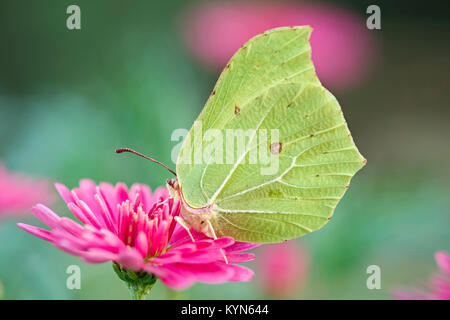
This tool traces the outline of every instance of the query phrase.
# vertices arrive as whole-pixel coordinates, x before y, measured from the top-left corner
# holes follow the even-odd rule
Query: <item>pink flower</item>
[[[149,274],[156,276],[166,285],[175,289],[185,289],[197,281],[208,283],[221,283],[229,281],[249,281],[253,275],[252,270],[236,264],[254,259],[254,254],[241,252],[251,249],[258,245],[235,242],[230,236],[215,240],[208,238],[202,234],[192,231],[195,242],[190,239],[188,232],[175,222],[174,217],[179,214],[180,205],[170,198],[166,188],[158,188],[153,194],[148,186],[135,183],[129,191],[124,183],[119,183],[115,186],[102,182],[98,187],[92,180],[82,180],[79,187],[71,191],[61,184],[56,184],[57,190],[68,206],[71,213],[81,221],[82,225],[66,217],[60,217],[46,207],[39,204],[32,209],[32,213],[49,227],[50,231],[21,223],[17,224],[22,229],[40,238],[50,242],[60,249],[77,256],[90,263],[100,263],[113,260],[117,273],[123,273],[126,279],[129,270],[137,271],[136,278]],[[227,257],[228,265],[225,261],[223,254]]]
[[[46,202],[50,202],[53,198],[49,188],[49,182],[42,180],[34,180],[23,174],[14,173],[8,172],[4,166],[0,162],[0,217],[27,211],[39,200]]]
[[[310,25],[315,29],[311,37],[312,55],[318,76],[325,85],[337,89],[344,89],[354,85],[363,78],[374,60],[374,41],[372,32],[367,29],[364,18],[347,10],[328,4],[308,4],[288,2],[235,1],[233,2],[217,2],[201,3],[190,8],[183,17],[181,28],[186,44],[192,53],[202,62],[215,70],[222,69],[237,49],[252,37],[269,29],[277,27],[295,25]]]
[[[430,283],[426,286],[427,290],[414,289],[412,290],[397,290],[394,294],[397,299],[404,300],[450,300],[450,256],[447,252],[441,251],[435,252],[435,259],[441,271],[432,276]]]
[[[309,266],[309,256],[304,248],[294,241],[290,241],[283,243],[265,246],[260,248],[258,254],[258,269],[259,281],[262,287],[268,296],[275,298],[290,298],[301,289],[305,282],[307,273]]]

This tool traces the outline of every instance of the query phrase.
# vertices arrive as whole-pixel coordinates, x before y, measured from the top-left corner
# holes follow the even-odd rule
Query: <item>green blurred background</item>
[[[194,1],[22,1],[1,1],[0,18],[1,51],[0,56],[0,158],[9,169],[47,178],[74,187],[80,178],[88,177],[97,181],[146,183],[154,188],[163,184],[169,174],[154,164],[132,157],[114,155],[114,149],[121,146],[132,147],[171,165],[172,133],[176,128],[189,128],[200,111],[218,75],[203,67],[187,52],[180,34],[180,16]],[[382,11],[382,30],[373,31],[379,46],[376,66],[368,78],[349,90],[336,93],[360,151],[368,160],[368,164],[355,178],[350,189],[336,210],[333,220],[322,230],[298,239],[309,251],[311,263],[305,286],[291,298],[336,299],[390,299],[392,290],[401,285],[415,285],[426,281],[436,267],[432,256],[436,250],[450,250],[449,115],[450,24],[447,17],[449,4],[418,1],[377,1]],[[3,284],[3,299],[120,299],[129,297],[126,286],[116,277],[110,264],[89,265],[18,229],[14,224],[19,220],[37,224],[36,219],[25,216],[0,223],[0,280]],[[257,299],[266,297],[259,288],[258,276],[249,284],[197,285],[186,291],[177,293],[176,297],[194,299]],[[80,5],[82,13],[82,31],[69,31],[66,27],[66,7],[71,4]],[[71,264],[81,265],[83,289],[70,291],[66,287],[66,267]],[[373,264],[380,265],[382,274],[382,290],[368,290],[366,268]],[[365,9],[372,2],[351,0],[334,2],[366,18]],[[168,298],[174,295],[158,282],[150,298]],[[68,214],[63,203],[58,202],[51,207],[61,214]]]

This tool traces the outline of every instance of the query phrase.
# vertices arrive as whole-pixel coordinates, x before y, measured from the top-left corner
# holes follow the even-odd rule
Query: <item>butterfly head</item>
[[[180,185],[177,178],[174,178],[166,180],[166,185],[170,195],[174,200],[181,202],[180,216],[184,221],[185,226],[192,228],[198,232],[202,233],[211,238],[217,238],[211,224],[210,221],[215,215],[215,213],[212,209],[212,206],[205,207],[201,208],[193,208],[188,205],[185,201],[182,194]]]
[[[169,192],[170,196],[171,197],[178,201],[179,199],[180,201],[180,187],[177,178],[173,178],[171,179],[167,179],[166,182],[166,186]]]

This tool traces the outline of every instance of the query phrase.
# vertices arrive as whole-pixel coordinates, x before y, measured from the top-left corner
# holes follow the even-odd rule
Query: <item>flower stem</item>
[[[125,281],[130,291],[131,298],[135,300],[144,300],[149,293],[158,278],[154,275],[143,271],[135,272],[131,270],[128,270],[122,267],[118,264],[114,262],[112,267],[121,280]]]
[[[128,282],[128,287],[130,291],[131,297],[134,300],[144,300],[151,290],[153,286],[154,285],[146,285],[136,282],[132,282],[134,283]]]

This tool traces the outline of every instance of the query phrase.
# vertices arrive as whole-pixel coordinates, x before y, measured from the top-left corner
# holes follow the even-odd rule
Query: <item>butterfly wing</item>
[[[318,229],[328,221],[335,207],[348,187],[351,177],[366,163],[355,146],[337,100],[320,84],[313,66],[309,41],[312,29],[308,27],[291,27],[270,30],[253,38],[237,51],[222,73],[203,110],[183,143],[177,163],[177,174],[184,200],[193,208],[212,206],[216,214],[211,222],[218,236],[233,236],[237,241],[258,242],[278,242],[303,235]],[[273,160],[277,163],[276,170],[264,173],[264,165],[260,160],[252,161],[253,152],[261,149],[273,164]],[[268,137],[275,128],[277,132],[276,143],[266,139],[261,139],[261,131]],[[243,137],[245,142],[243,148],[238,148],[235,140]],[[223,151],[205,152],[210,149]],[[230,148],[230,137],[233,142]]]

